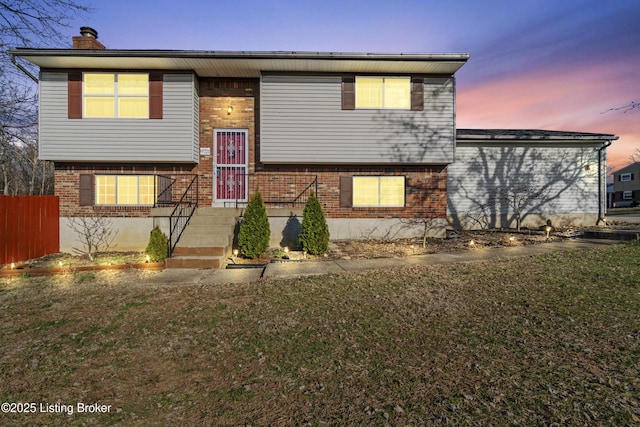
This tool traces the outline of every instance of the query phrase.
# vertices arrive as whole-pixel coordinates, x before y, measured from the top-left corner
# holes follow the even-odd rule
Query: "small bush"
[[[242,254],[248,258],[257,258],[268,249],[270,237],[270,227],[264,203],[259,192],[256,192],[252,197],[247,206],[243,216],[238,235],[238,245]]]
[[[313,191],[305,206],[303,213],[302,230],[299,236],[299,240],[304,251],[314,255],[325,254],[328,250],[328,244],[330,236],[327,223],[321,206]]]
[[[151,262],[164,262],[169,254],[169,242],[167,236],[162,232],[158,226],[155,226],[151,233],[149,242],[144,252],[150,257]]]

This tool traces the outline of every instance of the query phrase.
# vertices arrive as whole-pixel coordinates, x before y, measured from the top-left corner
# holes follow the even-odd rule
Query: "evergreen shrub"
[[[243,255],[250,259],[257,258],[268,249],[270,237],[270,228],[265,206],[258,190],[252,197],[245,210],[238,234],[238,245],[240,250]]]
[[[299,236],[300,243],[304,251],[314,255],[325,254],[328,250],[328,244],[330,236],[328,226],[321,206],[313,191],[305,206],[303,213],[302,230]]]
[[[151,233],[149,242],[145,250],[145,252],[149,257],[152,262],[164,262],[169,254],[169,241],[166,235],[162,232],[158,226],[155,226]]]

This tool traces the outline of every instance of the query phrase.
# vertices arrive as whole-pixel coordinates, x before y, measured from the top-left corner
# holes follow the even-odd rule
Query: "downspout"
[[[598,194],[598,219],[596,225],[602,224],[606,225],[606,221],[605,214],[606,210],[603,206],[603,203],[606,203],[606,171],[605,169],[603,178],[603,164],[606,169],[606,148],[612,144],[611,140],[605,142],[602,146],[598,148]],[[605,180],[603,186],[603,179]],[[602,197],[604,192],[604,198]]]
[[[9,53],[10,59],[13,64],[36,83],[39,83],[39,81],[37,77],[36,77],[28,70],[23,66],[16,61],[15,56],[13,53]]]

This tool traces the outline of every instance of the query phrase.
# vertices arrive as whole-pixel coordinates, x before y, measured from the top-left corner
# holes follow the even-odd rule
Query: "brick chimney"
[[[80,36],[76,36],[72,37],[73,43],[73,49],[85,49],[102,50],[106,49],[104,45],[98,41],[98,34],[96,30],[90,27],[80,27]]]

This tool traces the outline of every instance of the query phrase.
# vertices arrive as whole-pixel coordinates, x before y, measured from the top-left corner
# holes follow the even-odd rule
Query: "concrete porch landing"
[[[238,218],[243,210],[232,208],[216,208],[206,207],[197,209],[179,240],[171,257],[166,260],[166,268],[202,268],[206,269],[221,268],[225,266],[227,260],[231,255],[235,226]]]

